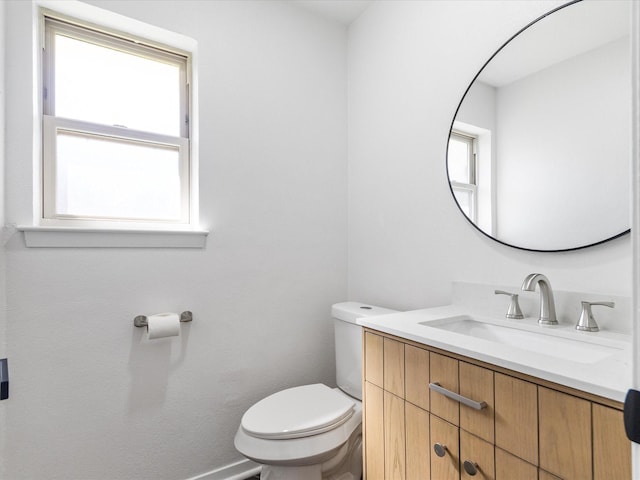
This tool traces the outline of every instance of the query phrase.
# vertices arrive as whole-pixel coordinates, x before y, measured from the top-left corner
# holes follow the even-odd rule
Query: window
[[[43,162],[42,224],[58,226],[166,226],[187,226],[193,221],[189,129],[189,55],[137,39],[105,32],[45,15],[45,39],[43,65]]]
[[[459,132],[453,131],[450,136],[448,148],[447,163],[449,179],[453,193],[461,209],[469,219],[475,222],[477,218],[477,185],[476,138]]]

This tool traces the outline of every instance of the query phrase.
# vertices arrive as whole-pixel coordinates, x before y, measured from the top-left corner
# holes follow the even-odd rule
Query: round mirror
[[[476,228],[498,242],[521,249],[537,251],[567,251],[598,244],[628,233],[630,221],[631,93],[630,2],[623,0],[598,1],[578,0],[546,14],[517,33],[490,58],[471,83],[457,109],[451,128],[447,152],[447,172],[452,193],[461,211]]]

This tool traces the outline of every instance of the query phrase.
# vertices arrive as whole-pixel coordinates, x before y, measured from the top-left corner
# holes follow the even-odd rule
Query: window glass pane
[[[472,192],[467,190],[460,190],[454,189],[453,193],[460,207],[463,212],[468,218],[473,219],[471,214],[472,200]]]
[[[56,186],[56,214],[86,217],[163,220],[180,221],[181,203],[179,161],[178,147],[157,145],[72,132],[59,131],[57,137]]]
[[[471,146],[468,141],[461,140],[451,136],[449,140],[449,144],[447,162],[450,181],[462,183],[470,183],[470,150]]]
[[[55,38],[55,116],[109,125],[118,125],[133,129],[176,136],[180,136],[180,68],[176,66],[57,34]]]

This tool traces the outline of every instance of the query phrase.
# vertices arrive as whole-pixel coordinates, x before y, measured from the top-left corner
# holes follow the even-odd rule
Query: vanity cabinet
[[[451,353],[365,328],[364,339],[364,471],[366,480],[476,480],[578,480],[631,479],[631,446],[624,433],[622,418],[622,404]]]

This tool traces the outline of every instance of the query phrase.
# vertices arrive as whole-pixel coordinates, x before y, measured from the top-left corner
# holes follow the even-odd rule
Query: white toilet
[[[261,480],[360,480],[362,473],[361,423],[362,419],[362,329],[356,322],[357,318],[392,313],[396,311],[354,302],[345,302],[332,305],[332,316],[334,321],[337,389],[321,384],[305,385],[284,390],[271,395],[253,405],[244,415],[235,437],[235,448],[248,458],[262,464]]]

